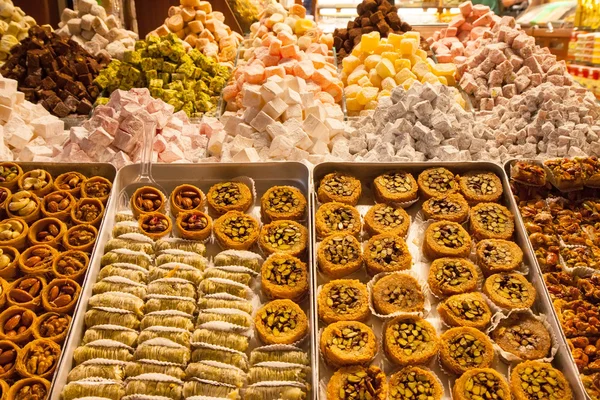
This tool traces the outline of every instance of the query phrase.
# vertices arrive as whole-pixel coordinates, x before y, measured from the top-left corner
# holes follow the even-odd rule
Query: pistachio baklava
[[[385,373],[377,366],[372,365],[368,367],[358,366],[353,366],[341,368],[334,373],[327,385],[327,400],[336,400],[359,399],[362,393],[364,399],[379,400],[387,400],[388,394],[388,385]]]
[[[458,192],[459,187],[454,174],[445,168],[439,167],[435,167],[424,170],[418,177],[417,181],[421,195],[425,200],[434,197],[446,196]]]
[[[393,171],[382,174],[374,179],[374,188],[373,190],[376,200],[383,203],[406,203],[417,199],[418,195],[418,185],[412,174],[404,171]]]
[[[536,290],[523,274],[516,273],[500,273],[489,276],[484,283],[483,291],[495,305],[501,308],[508,309],[513,309],[530,308],[535,301],[536,295]]]
[[[476,368],[485,368],[490,367],[494,359],[494,350],[492,342],[487,336],[477,329],[470,327],[456,327],[450,329],[443,333],[440,339],[441,344],[439,353],[440,361],[444,368],[448,371],[457,375],[461,375],[469,370]]]
[[[275,253],[266,260],[263,264],[261,274],[261,287],[263,292],[268,298],[275,299],[289,299],[295,301],[299,301],[305,296],[308,291],[308,273],[306,264],[299,259],[291,255],[282,253]]]
[[[366,231],[371,235],[375,235],[385,233],[391,233],[403,237],[407,235],[410,225],[410,217],[402,207],[389,205],[382,203],[372,206],[365,216],[364,221]]]
[[[361,182],[353,176],[343,173],[335,172],[326,175],[320,182],[317,192],[318,199],[320,203],[337,202],[354,206],[358,203],[362,192]]]
[[[348,275],[360,269],[363,263],[362,247],[356,237],[346,234],[334,234],[324,239],[319,245],[317,253],[317,262],[320,270],[326,275],[331,278],[340,278]]]
[[[468,257],[471,251],[471,238],[466,230],[459,224],[455,222],[445,221],[439,221],[433,223],[427,227],[423,244],[423,253],[428,259],[433,260],[444,257]]]
[[[384,348],[386,354],[390,361],[399,366],[407,366],[417,364],[426,364],[434,357],[438,350],[439,342],[435,328],[426,320],[417,316],[405,315],[396,317],[389,322],[385,328],[383,340]]]
[[[583,187],[583,177],[581,165],[579,162],[574,159],[564,158],[558,158],[554,159],[551,159],[544,161],[544,167],[549,172],[548,177],[552,184],[560,190],[565,191],[581,190]]]
[[[599,157],[591,156],[589,157],[576,157],[576,160],[581,164],[583,181],[585,186],[590,187],[600,187],[600,162],[598,158]]]
[[[510,379],[510,388],[515,400],[532,400],[537,399],[560,400],[573,400],[573,394],[569,384],[562,372],[552,367],[552,364],[536,361],[525,361],[512,369]]]
[[[457,258],[445,257],[434,260],[429,268],[428,282],[429,288],[435,296],[442,297],[475,291],[477,288],[480,273],[475,265],[469,260],[465,258]]]
[[[412,265],[412,258],[405,240],[399,236],[389,233],[386,233],[374,236],[366,243],[364,250],[364,258],[368,274],[374,275],[383,272],[392,272],[402,270],[410,269]]]
[[[459,187],[461,192],[467,201],[472,204],[483,202],[497,202],[501,197],[503,193],[502,183],[499,177],[495,174],[491,172],[474,171],[472,172],[468,172],[459,178]]]
[[[424,311],[424,305],[425,297],[419,282],[412,276],[405,273],[393,273],[384,276],[377,280],[373,287],[372,292],[373,306],[377,313],[386,315],[401,312],[420,312]]]
[[[337,202],[330,202],[320,206],[316,213],[315,225],[318,236],[324,238],[332,234],[343,233],[358,236],[361,231],[361,218],[359,212],[355,207],[345,204]]]
[[[259,245],[265,254],[282,253],[288,254],[294,256],[300,256],[306,249],[308,242],[308,230],[301,224],[297,222],[289,220],[278,220],[262,226],[259,236]]]
[[[514,215],[505,207],[496,203],[480,203],[470,209],[470,229],[474,237],[479,240],[486,239],[502,239],[507,240],[512,237],[514,230]]]
[[[259,309],[255,317],[255,324],[258,335],[262,342],[266,344],[292,344],[304,338],[308,332],[308,321],[305,313],[297,304],[288,299],[270,301]]]
[[[367,364],[377,355],[377,339],[371,328],[361,322],[355,321],[340,321],[328,325],[321,333],[320,344],[321,353],[327,363],[335,367],[339,367],[358,364]]]
[[[389,381],[389,400],[442,400],[444,393],[444,389],[439,378],[429,369],[413,366],[408,366],[391,375]]]
[[[457,327],[471,327],[483,330],[488,326],[491,320],[492,314],[491,310],[484,296],[479,293],[465,293],[451,296],[438,305],[438,312],[441,318],[447,325]]]
[[[503,272],[510,272],[519,269],[523,261],[523,253],[520,247],[515,242],[499,239],[486,239],[477,243],[476,250],[476,257],[477,263],[481,268],[483,272],[487,275]]]
[[[241,182],[235,182],[221,182],[211,186],[207,194],[207,201],[211,209],[220,215],[233,211],[246,212],[252,204],[254,198],[250,188],[245,184]]]
[[[453,398],[455,400],[493,399],[498,400],[511,400],[511,391],[505,378],[500,373],[493,369],[489,368],[473,368],[462,375],[455,381],[452,392]]]
[[[370,315],[368,294],[366,285],[357,280],[345,279],[333,280],[322,286],[318,298],[318,312],[320,319],[324,322],[329,324],[340,321],[365,321]]]
[[[527,312],[514,312],[499,322],[490,335],[497,345],[505,351],[523,360],[536,360],[544,358],[548,356],[550,352],[552,341],[550,333],[545,325],[531,314]]]
[[[218,218],[214,223],[214,233],[218,243],[225,249],[248,250],[258,240],[259,232],[259,224],[257,220],[248,215],[238,211],[230,211]]]
[[[307,200],[300,190],[294,187],[288,186],[273,186],[264,193],[261,199],[261,214],[263,219],[267,222],[279,220],[289,220],[298,221],[304,218],[307,206]]]
[[[426,220],[449,221],[458,223],[462,223],[467,220],[469,213],[469,206],[467,202],[461,194],[456,193],[443,196],[433,197],[425,201],[422,206],[423,213]]]

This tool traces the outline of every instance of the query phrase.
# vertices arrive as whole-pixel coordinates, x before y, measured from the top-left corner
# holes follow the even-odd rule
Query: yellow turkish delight
[[[396,83],[399,85],[406,81],[408,79],[416,80],[417,76],[407,69],[403,69],[396,74],[394,78]]]
[[[426,74],[431,72],[431,68],[430,65],[425,62],[421,61],[415,64],[412,68],[412,72],[420,79],[422,79]]]
[[[374,52],[379,44],[380,38],[380,32],[374,31],[367,34],[363,34],[361,37],[361,41],[360,43],[362,51],[370,53]]]
[[[378,75],[382,78],[393,77],[396,73],[393,63],[389,60],[384,58],[377,64],[376,68]]]
[[[359,104],[364,105],[368,103],[370,101],[377,99],[377,94],[378,96],[379,89],[375,87],[364,87],[358,94],[356,98]]]
[[[400,50],[402,54],[407,55],[411,55],[415,54],[415,53],[418,48],[418,42],[416,39],[408,38],[405,37],[401,42],[400,45]]]

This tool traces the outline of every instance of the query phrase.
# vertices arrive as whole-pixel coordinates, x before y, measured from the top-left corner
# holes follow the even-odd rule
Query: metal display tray
[[[490,162],[455,162],[451,163],[437,162],[397,163],[339,163],[331,162],[317,165],[314,169],[312,177],[313,191],[311,195],[312,225],[314,230],[317,205],[316,191],[320,181],[326,174],[337,171],[350,174],[362,182],[363,192],[358,204],[358,208],[375,204],[370,194],[372,181],[379,175],[388,171],[403,170],[412,173],[415,178],[425,169],[435,167],[444,167],[456,174],[479,170],[490,171],[499,176],[504,188],[502,202],[517,218],[514,241],[524,250],[524,265],[530,266],[527,277],[537,290],[538,296],[533,308],[536,313],[545,315],[556,338],[558,349],[552,364],[564,373],[573,390],[574,398],[579,399],[587,398],[585,391],[578,377],[578,373],[548,294],[545,287],[539,267],[532,268],[536,263],[534,253],[529,245],[526,233],[510,190],[508,176],[500,165]],[[315,388],[318,398],[325,400],[324,388],[333,371],[321,358],[313,366],[317,371],[320,388]],[[451,380],[446,374],[439,374],[439,367],[436,356],[429,367],[438,373],[445,390],[445,399],[451,399]],[[383,350],[380,345],[379,352],[373,363],[381,367],[389,378],[390,373],[399,370],[383,357]],[[316,241],[312,247],[317,286],[330,280],[318,271],[316,260]],[[379,339],[382,323],[372,316],[365,323],[373,328]],[[359,271],[344,278],[359,279],[365,283],[371,279],[363,268]],[[504,374],[508,381],[508,365],[496,359],[492,367]],[[415,215],[421,208],[422,199],[406,210],[413,220]],[[315,347],[319,345],[319,329],[326,325],[318,321],[317,329],[313,330]],[[427,319],[439,319],[435,305],[432,301],[432,307]],[[317,297],[313,301],[313,308],[317,310]],[[316,233],[313,229],[312,235],[316,238]]]
[[[205,194],[213,184],[243,176],[254,180],[256,197],[252,214],[256,216],[256,210],[260,205],[260,198],[264,192],[272,186],[281,185],[293,186],[301,190],[308,200],[310,188],[310,172],[304,164],[297,162],[282,162],[278,163],[234,163],[228,164],[214,163],[192,164],[155,164],[152,168],[152,177],[170,193],[177,186],[185,183],[197,185]],[[84,322],[84,315],[87,309],[88,301],[92,294],[92,288],[98,276],[103,251],[99,251],[91,260],[86,284],[82,291],[76,314],[73,319],[72,329],[65,342],[63,354],[50,395],[50,400],[58,400],[67,380],[67,376],[73,366],[73,353],[80,343],[85,329]],[[300,304],[307,313],[311,333],[316,322],[316,310],[312,301],[315,288],[314,275],[311,270],[312,260],[312,252],[309,250],[303,259],[309,267],[309,294]],[[98,248],[103,249],[112,235],[112,230],[115,223],[115,216],[118,211],[118,202],[115,195],[106,210],[107,220],[97,242]],[[120,169],[114,182],[113,189],[117,194],[139,175],[141,165],[135,164]],[[303,350],[307,351],[313,364],[316,359],[314,336],[309,335],[308,340],[304,340],[300,346]],[[221,251],[218,245],[209,241],[206,245],[208,259]],[[315,368],[311,368],[309,383],[312,389],[318,380]],[[313,241],[312,236],[311,218],[307,215],[305,222],[309,232],[309,246]],[[311,399],[316,399],[315,391],[311,390]]]

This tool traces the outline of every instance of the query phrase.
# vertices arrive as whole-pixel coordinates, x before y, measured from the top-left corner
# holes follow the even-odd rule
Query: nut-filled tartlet
[[[318,313],[321,320],[328,324],[340,321],[362,321],[368,318],[370,315],[368,294],[366,285],[357,280],[349,279],[340,279],[330,281],[321,288],[318,298]]]
[[[471,238],[468,232],[459,224],[455,222],[445,221],[439,221],[433,223],[426,228],[423,244],[423,254],[431,260],[444,257],[468,257],[471,250]]]
[[[258,239],[260,233],[258,221],[252,217],[239,211],[229,211],[214,221],[213,230],[218,243],[225,249],[247,250],[254,245]]]
[[[308,230],[301,224],[295,221],[287,220],[278,220],[262,226],[259,236],[259,244],[264,253],[271,254],[279,252],[296,256],[303,254],[307,247],[308,243]]]
[[[389,400],[396,400],[425,399],[430,400],[441,400],[444,394],[444,389],[438,377],[430,370],[414,366],[408,366],[390,376],[389,383]]]
[[[433,167],[425,170],[419,174],[417,182],[421,196],[425,199],[428,199],[433,197],[446,196],[458,192],[459,188],[455,175],[446,168],[438,167]]]
[[[368,367],[358,366],[343,367],[335,372],[327,384],[327,400],[341,400],[354,398],[358,399],[361,393],[364,393],[364,399],[368,398],[374,400],[386,400],[388,396],[388,382],[385,374],[378,366],[372,365]]]
[[[170,212],[176,218],[180,213],[194,210],[198,210],[202,211],[205,203],[205,195],[200,189],[195,186],[187,184],[183,184],[176,187],[172,192],[170,198]]]
[[[497,202],[501,197],[503,193],[502,183],[497,175],[491,172],[473,171],[475,172],[469,172],[459,177],[459,185],[460,191],[468,202],[473,204],[483,202]]]
[[[422,318],[415,316],[405,316],[396,317],[386,324],[383,336],[384,349],[387,356],[394,364],[401,366],[405,366],[417,364],[426,364],[434,357],[438,350],[439,342],[435,328],[429,322]]]
[[[203,241],[207,239],[212,233],[213,222],[211,217],[207,214],[201,211],[185,211],[179,213],[176,219],[176,228],[179,234],[183,239]]]
[[[391,233],[403,237],[407,236],[410,224],[410,218],[403,208],[380,203],[371,207],[365,216],[364,221],[366,231],[373,235],[385,233]]]
[[[456,193],[443,196],[433,197],[425,201],[422,206],[423,213],[426,220],[435,220],[440,221],[444,220],[453,222],[462,223],[466,221],[469,215],[469,205],[462,195]]]
[[[405,203],[411,201],[416,200],[418,196],[418,185],[412,174],[404,171],[391,171],[378,176],[374,180],[374,186],[373,190],[375,198],[378,202],[387,203]]]
[[[324,239],[319,245],[317,253],[317,262],[320,270],[326,275],[331,278],[341,278],[350,274],[356,271],[362,267],[363,261],[362,248],[360,243],[356,237],[346,234],[334,234]]]
[[[511,391],[505,378],[498,372],[491,368],[473,368],[461,375],[455,382],[452,391],[453,399],[458,400],[471,400],[477,398],[487,398],[501,400],[511,400]]]
[[[480,293],[472,292],[474,293],[468,293],[453,295],[438,304],[438,312],[442,320],[449,326],[459,326],[473,327],[482,330],[488,326],[492,317],[492,312],[484,296]]]
[[[33,194],[39,197],[43,197],[53,191],[53,179],[50,173],[42,169],[34,169],[23,173],[18,180],[18,186],[21,191],[29,191]]]
[[[154,187],[148,186],[144,186],[137,189],[131,197],[130,204],[133,214],[136,219],[142,214],[155,212],[164,213],[166,205],[165,202],[165,196],[162,191]],[[89,196],[93,198],[97,196]]]
[[[428,282],[429,288],[433,294],[439,297],[452,296],[458,294],[476,291],[480,274],[477,268],[470,260],[463,258],[444,257],[433,261],[429,270]]]
[[[263,219],[267,222],[279,220],[289,220],[298,221],[304,219],[307,206],[307,200],[300,190],[291,186],[273,186],[266,191],[261,198],[261,214]]]
[[[252,204],[254,196],[249,187],[245,183],[233,181],[228,182],[222,182],[212,185],[207,194],[207,201],[210,208],[220,215],[233,211],[246,212]]]
[[[288,299],[270,301],[259,309],[255,317],[255,324],[258,335],[262,342],[266,344],[292,344],[304,338],[308,332],[308,321],[305,313],[297,304]]]
[[[272,255],[263,263],[261,275],[261,286],[263,291],[267,297],[275,299],[289,299],[294,301],[298,301],[302,299],[308,291],[308,272],[306,264],[299,259],[291,255],[282,253],[276,253]]]
[[[11,195],[6,201],[6,213],[9,218],[22,218],[25,222],[30,223],[37,221],[41,214],[41,203],[38,197],[30,191],[22,190]]]
[[[550,364],[537,361],[525,361],[512,369],[510,379],[510,388],[515,400],[529,400],[541,398],[555,400],[573,400],[573,394],[570,386],[562,372],[555,368]]]
[[[107,178],[100,176],[94,176],[87,179],[81,186],[81,198],[96,198],[102,201],[103,205],[107,203],[112,188],[112,184]],[[134,195],[135,198],[135,192]],[[164,204],[164,198],[163,201]]]
[[[43,197],[41,204],[41,210],[43,215],[47,217],[53,217],[65,221],[70,217],[70,213],[76,202],[75,198],[69,191],[55,191]]]
[[[12,190],[16,189],[18,184],[18,180],[23,173],[21,166],[15,163],[11,162],[4,162],[0,164],[0,186]]]
[[[94,198],[84,198],[79,200],[78,200],[71,210],[70,214],[72,222],[76,224],[88,224],[96,226],[98,228],[104,214],[104,205],[100,199]]]
[[[470,209],[470,229],[475,239],[502,239],[507,240],[512,237],[514,230],[514,215],[505,207],[496,203],[480,203]]]
[[[364,258],[367,272],[372,275],[383,272],[392,272],[402,270],[410,269],[412,264],[412,258],[405,240],[399,236],[389,233],[385,233],[371,237],[364,247]]]
[[[362,186],[360,181],[349,174],[336,172],[325,175],[318,185],[317,195],[318,199],[320,203],[336,202],[354,206],[358,203],[362,193]]]
[[[367,364],[374,358],[377,353],[377,339],[371,328],[361,322],[355,321],[339,321],[328,325],[321,334],[320,341],[320,350],[326,362],[335,367],[339,367],[358,364]]]
[[[84,175],[75,171],[71,171],[58,175],[54,181],[54,189],[57,191],[65,191],[72,195],[73,197],[77,198],[81,196],[81,187],[87,179]]]
[[[373,307],[378,313],[386,315],[401,312],[422,312],[424,309],[424,304],[425,298],[421,287],[418,281],[413,276],[403,273],[391,273],[380,278],[373,286],[372,291]]]
[[[515,243],[510,241],[499,239],[486,239],[477,243],[476,250],[476,255],[477,263],[486,275],[504,272],[511,272],[519,269],[523,261],[523,253],[520,247]]]
[[[338,233],[343,233],[358,236],[362,227],[360,214],[356,208],[350,205],[337,202],[330,202],[322,205],[318,208],[315,220],[317,235],[324,238],[330,235]]]
[[[440,361],[444,368],[448,371],[455,374],[460,375],[474,368],[485,368],[490,367],[494,359],[494,350],[493,345],[489,338],[479,330],[469,327],[457,327],[450,329],[443,333],[440,339],[440,349],[439,353]]]
[[[507,309],[513,309],[530,308],[536,300],[536,290],[532,284],[528,281],[526,277],[518,273],[501,273],[492,275],[485,280],[483,291],[493,303],[502,308]]]
[[[510,314],[507,318],[501,320],[490,334],[490,336],[501,349],[523,360],[537,360],[542,359],[548,356],[552,345],[552,341],[550,333],[545,325],[531,314],[526,312],[515,312]]]

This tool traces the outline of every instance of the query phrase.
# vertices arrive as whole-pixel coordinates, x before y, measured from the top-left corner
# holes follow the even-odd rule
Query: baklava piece
[[[468,172],[459,178],[459,184],[460,190],[467,201],[472,204],[483,202],[496,202],[501,198],[503,191],[502,183],[499,177],[495,174],[491,172],[486,172],[479,171],[475,172]]]
[[[491,309],[488,305],[484,296],[479,293],[467,293],[463,294],[459,294],[449,297],[438,305],[438,312],[443,321],[448,325],[456,327],[471,327],[483,330],[489,325],[492,315]]]
[[[130,204],[134,217],[137,219],[141,214],[154,212],[163,213],[165,212],[165,196],[162,191],[154,187],[148,186],[144,186],[137,189],[131,197]]]
[[[548,178],[555,187],[562,191],[571,191],[583,189],[583,177],[581,164],[574,159],[562,158],[557,158],[544,161],[544,166],[549,173]]]
[[[364,222],[366,230],[369,234],[374,235],[385,233],[389,233],[404,237],[407,235],[410,225],[410,217],[403,208],[380,203],[371,207],[365,216]]]
[[[175,188],[171,194],[170,198],[171,214],[176,218],[180,213],[195,210],[202,211],[205,204],[205,195],[200,189],[195,186],[187,184],[183,184]]]
[[[552,343],[550,332],[543,323],[530,314],[525,312],[511,313],[507,318],[503,319],[490,334],[495,343],[505,351],[510,353],[523,360],[535,360],[544,358],[549,355]]]
[[[212,217],[201,211],[185,211],[179,213],[176,220],[176,226],[180,237],[188,240],[203,241],[210,237],[212,230]]]
[[[525,361],[512,369],[510,379],[510,388],[515,400],[531,400],[538,399],[561,400],[573,400],[573,394],[569,384],[562,372],[552,367],[551,364],[535,361]]]
[[[427,321],[422,318],[415,316],[398,316],[393,319],[386,325],[383,339],[385,352],[388,358],[395,364],[401,366],[407,366],[417,364],[426,364],[434,357],[438,350],[439,342],[435,328]]]
[[[300,190],[294,187],[288,186],[274,186],[267,190],[261,198],[261,214],[264,220],[268,222],[279,220],[290,220],[297,221],[303,219],[307,208],[307,200]]]
[[[499,400],[511,400],[511,391],[505,379],[500,373],[493,369],[489,368],[473,368],[465,373],[455,381],[452,392],[454,400],[492,399]]]
[[[423,213],[426,220],[431,220],[429,219],[440,221],[444,220],[458,223],[462,223],[467,220],[469,213],[469,205],[462,195],[456,193],[438,197],[433,197],[425,201],[422,206]]]
[[[524,183],[528,185],[537,186],[546,186],[546,172],[543,167],[535,164],[522,161],[518,161],[512,165],[511,170],[511,179]]]
[[[430,289],[435,296],[442,297],[471,292],[476,290],[480,273],[475,265],[469,260],[465,258],[440,258],[432,262],[429,270],[428,283]]]
[[[255,319],[255,324],[258,335],[262,342],[266,344],[292,344],[304,338],[308,332],[308,321],[304,312],[297,304],[290,300],[286,299],[282,300],[275,300],[263,306],[257,313]]]
[[[503,272],[510,272],[519,269],[523,261],[523,253],[520,247],[515,243],[510,241],[499,239],[486,239],[477,243],[476,250],[476,255],[477,263],[481,268],[483,272],[487,275]]]
[[[474,238],[481,240],[484,239],[502,239],[506,240],[512,237],[514,230],[514,215],[505,207],[496,203],[480,203],[470,209],[470,228]]]
[[[331,278],[340,278],[348,275],[360,269],[363,263],[362,249],[360,243],[354,236],[345,234],[335,234],[324,239],[319,245],[317,253],[317,262],[320,270],[326,275]]]
[[[370,315],[368,300],[367,286],[358,280],[344,279],[330,281],[321,288],[318,298],[318,313],[321,320],[328,324],[340,321],[365,321]]]
[[[403,171],[391,171],[383,174],[374,179],[374,195],[378,202],[387,203],[403,203],[415,200],[418,196],[418,186],[416,181],[410,173]]]
[[[431,260],[444,257],[468,257],[471,250],[471,238],[465,229],[458,223],[447,221],[439,221],[431,224],[426,230],[423,245],[423,252],[426,257]]]
[[[459,190],[459,186],[453,173],[446,169],[441,167],[435,167],[424,170],[418,177],[418,184],[421,195],[424,199],[428,199],[434,197],[446,196],[450,194],[457,193]]]
[[[495,305],[501,308],[508,309],[515,309],[530,308],[535,301],[536,295],[536,290],[533,285],[529,282],[525,276],[517,273],[502,273],[492,275],[485,280],[483,291]]]
[[[401,312],[422,312],[424,309],[424,294],[418,281],[413,277],[404,273],[392,273],[377,280],[372,290],[373,304],[374,309],[380,314],[386,315]]]
[[[330,379],[327,385],[327,400],[344,400],[353,398],[358,399],[361,393],[364,393],[364,398],[374,400],[387,400],[388,396],[388,385],[385,373],[378,367],[373,365],[368,367],[358,366],[345,367],[336,371]]]
[[[368,274],[374,275],[383,272],[392,272],[402,270],[410,269],[412,265],[412,257],[404,239],[396,235],[388,233],[378,235],[374,236],[366,243],[364,251],[364,258]]]
[[[316,231],[319,237],[326,237],[333,234],[342,233],[358,236],[361,230],[361,218],[359,212],[355,207],[345,204],[337,202],[330,202],[320,206],[316,213]]]
[[[413,366],[408,366],[390,376],[389,385],[389,400],[417,400],[421,399],[428,400],[441,400],[444,395],[444,389],[439,378],[431,370]]]
[[[262,226],[259,236],[259,245],[265,254],[282,253],[288,254],[294,256],[299,256],[303,254],[308,244],[308,230],[301,224],[297,222],[289,220],[278,220]]]
[[[349,174],[335,172],[326,175],[321,181],[318,188],[317,194],[319,202],[324,203],[333,202],[337,202],[354,206],[358,203],[362,192],[361,182],[357,179]]]
[[[259,223],[253,217],[238,211],[230,211],[223,215],[214,222],[214,230],[215,236],[218,242],[224,249],[247,250],[258,240],[259,232]]]
[[[262,290],[268,298],[275,299],[289,299],[295,301],[301,300],[306,294],[308,290],[308,273],[306,264],[297,258],[288,254],[276,253],[271,256],[263,263],[261,275],[261,286]]]
[[[450,329],[443,334],[440,339],[441,343],[440,348],[440,361],[446,370],[457,375],[461,375],[469,370],[477,368],[486,368],[492,365],[494,357],[494,350],[493,345],[489,338],[479,330],[469,327],[457,327]]]
[[[323,330],[320,340],[320,347],[321,353],[327,363],[335,367],[339,367],[357,364],[367,364],[376,356],[377,350],[377,339],[371,328],[361,322],[353,321],[341,321],[330,324]]]

